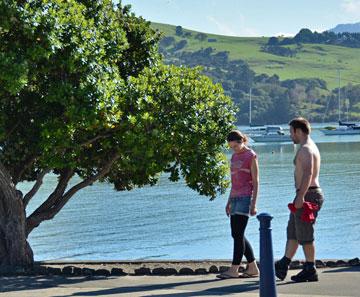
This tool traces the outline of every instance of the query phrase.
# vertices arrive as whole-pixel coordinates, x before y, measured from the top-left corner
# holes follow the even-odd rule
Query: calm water
[[[228,219],[224,211],[227,195],[218,198],[211,202],[185,186],[184,182],[170,183],[164,175],[157,186],[138,189],[128,192],[115,192],[110,184],[96,184],[79,192],[52,221],[43,222],[30,236],[30,242],[34,251],[36,260],[71,259],[108,260],[123,259],[229,259],[232,254],[232,244]],[[322,155],[322,165],[320,181],[325,194],[325,202],[317,222],[317,258],[352,258],[360,255],[360,221],[359,217],[360,199],[360,136],[323,136],[320,132],[315,130],[312,137],[317,141]],[[259,212],[268,212],[272,214],[274,257],[282,257],[286,236],[285,230],[288,217],[287,203],[294,198],[292,162],[296,148],[293,144],[259,144],[252,147],[259,154],[261,186],[258,206]],[[46,179],[44,186],[28,207],[30,212],[44,200],[56,184],[56,177],[49,175]],[[257,257],[259,252],[259,225],[256,218],[251,218],[247,230],[247,236],[253,244]],[[24,182],[20,188],[27,191],[32,185]],[[298,251],[297,258],[303,258],[303,251]]]

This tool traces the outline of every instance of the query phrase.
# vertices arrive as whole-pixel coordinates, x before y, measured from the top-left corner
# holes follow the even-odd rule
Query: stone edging
[[[104,262],[98,261],[58,262],[36,262],[33,269],[28,271],[16,271],[11,273],[4,271],[0,271],[0,275],[30,275],[34,276],[41,275],[60,275],[69,277],[76,276],[100,276],[104,277],[115,276],[124,276],[128,275],[132,276],[149,275],[158,276],[181,275],[196,275],[216,273],[226,271],[231,264],[231,262],[223,260],[206,260],[202,261],[115,261]],[[360,261],[358,257],[350,260],[316,260],[316,268],[322,268],[329,267],[334,268],[339,267],[360,266]],[[303,262],[296,260],[291,262],[290,269],[301,269]]]

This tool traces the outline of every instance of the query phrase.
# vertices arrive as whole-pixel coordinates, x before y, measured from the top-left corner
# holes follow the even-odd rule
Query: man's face
[[[240,143],[236,141],[231,141],[229,142],[228,143],[229,147],[235,152],[240,152],[243,147],[243,143]]]
[[[299,129],[295,130],[291,125],[290,127],[290,136],[292,140],[295,144],[298,144],[299,142],[299,137],[298,132],[299,134]]]

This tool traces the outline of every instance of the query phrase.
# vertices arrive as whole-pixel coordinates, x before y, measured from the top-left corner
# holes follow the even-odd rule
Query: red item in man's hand
[[[302,207],[303,211],[301,216],[301,220],[305,222],[313,223],[314,222],[316,218],[314,214],[315,211],[319,210],[319,206],[317,204],[310,202],[304,202]],[[295,213],[297,209],[294,203],[289,203],[288,206],[289,210],[293,213]]]

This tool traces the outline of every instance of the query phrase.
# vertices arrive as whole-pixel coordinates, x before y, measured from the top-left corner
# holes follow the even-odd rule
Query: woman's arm
[[[250,211],[251,215],[255,215],[257,211],[256,210],[256,204],[258,195],[259,187],[259,172],[258,161],[256,157],[255,156],[252,160],[251,167],[251,172],[253,188],[253,191],[251,203],[251,207]]]

